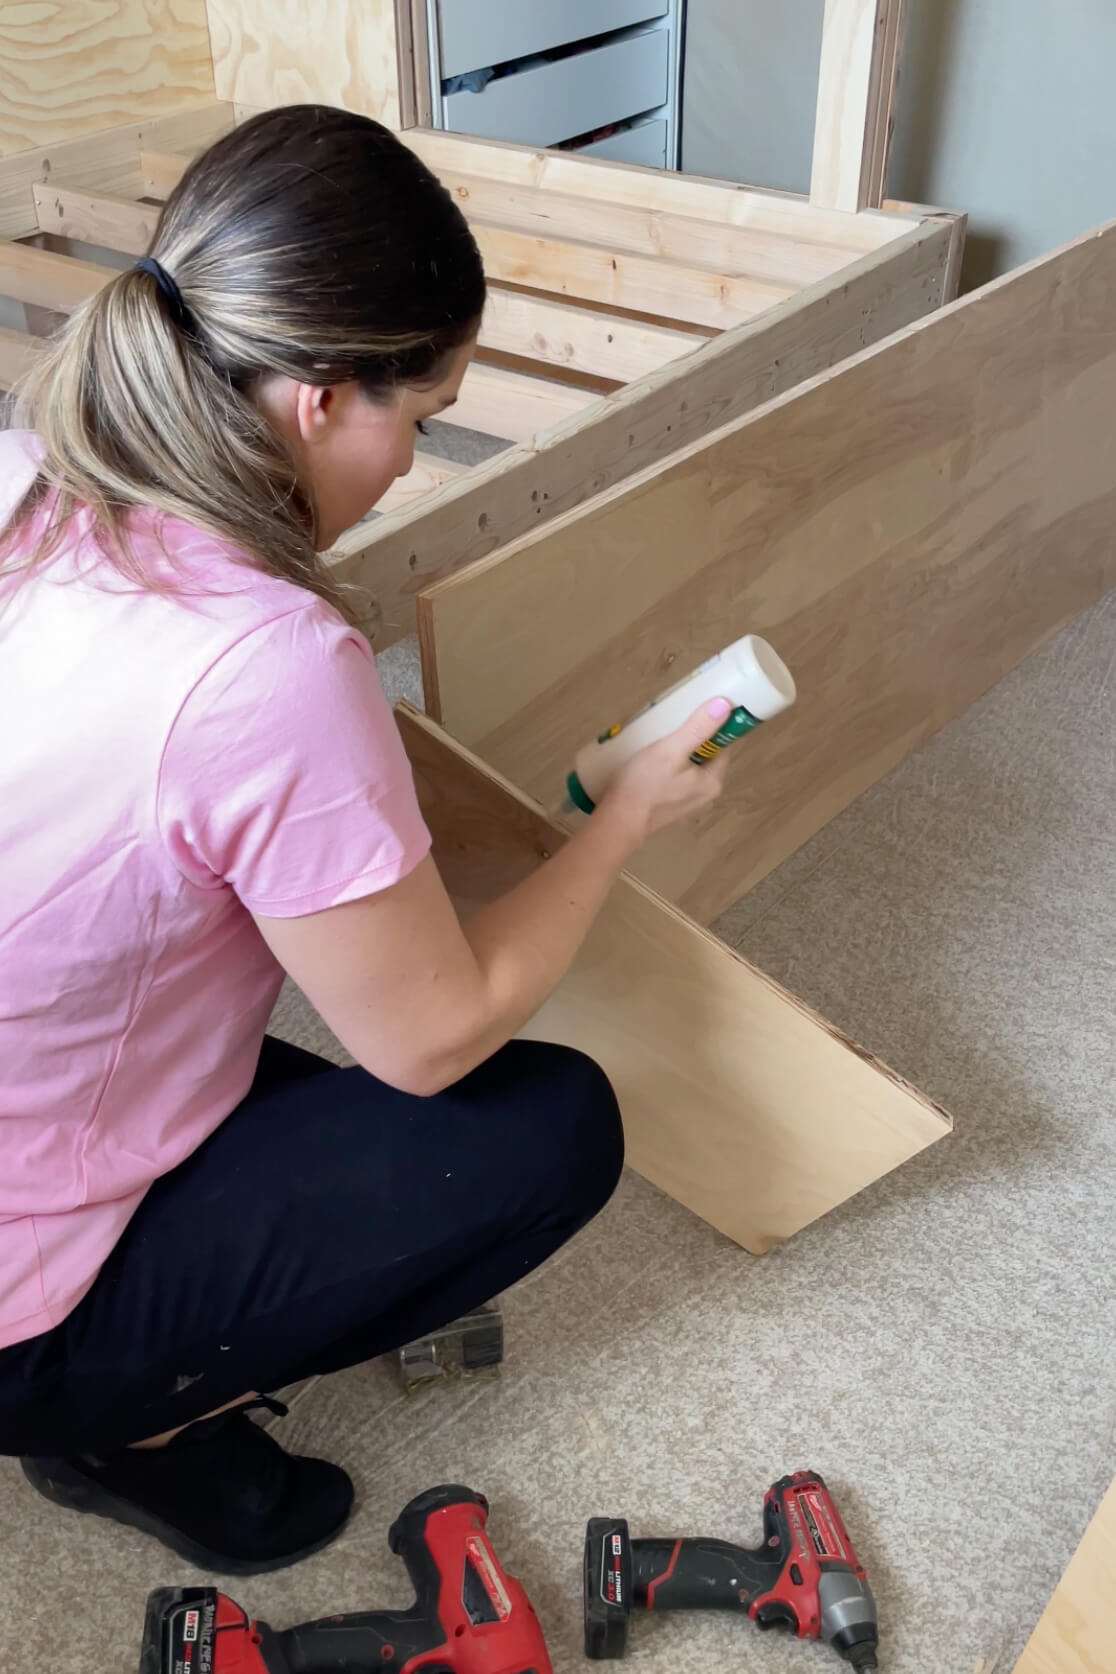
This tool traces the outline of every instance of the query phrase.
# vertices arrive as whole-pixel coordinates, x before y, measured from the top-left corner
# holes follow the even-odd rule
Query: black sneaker
[[[320,1550],[339,1534],[350,1514],[354,1495],[352,1481],[340,1467],[320,1459],[288,1455],[275,1439],[246,1416],[249,1409],[261,1407],[285,1417],[286,1407],[263,1396],[236,1409],[190,1425],[162,1449],[125,1449],[106,1458],[23,1458],[23,1473],[38,1491],[58,1505],[110,1518],[152,1535],[198,1567],[218,1573],[249,1574],[278,1570]]]

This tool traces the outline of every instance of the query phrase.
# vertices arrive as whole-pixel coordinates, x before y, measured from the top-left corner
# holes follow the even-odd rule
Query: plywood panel
[[[567,1043],[593,1054],[609,1073],[622,1104],[631,1166],[748,1249],[760,1255],[949,1131],[949,1117],[780,987],[632,878],[620,880],[565,981],[525,1033]],[[440,870],[464,913],[506,891],[536,868],[563,838],[536,808],[405,704],[397,712]]]
[[[737,746],[727,795],[700,823],[655,838],[635,870],[705,923],[976,697],[1039,642],[1116,582],[1116,481],[1110,452],[1116,420],[1116,222],[917,325],[844,367],[723,430],[425,593],[419,612],[428,688],[447,727],[525,789],[553,807],[575,749],[746,630],[767,634],[796,674],[800,698],[792,712]]]
[[[321,102],[360,112],[396,129],[400,124],[400,74],[395,0],[240,0],[209,0],[209,19],[217,94],[220,98],[262,108],[291,103]]]
[[[378,598],[383,622],[376,635],[381,646],[413,630],[415,595],[424,583],[478,558],[663,456],[665,451],[701,436],[937,307],[957,223],[948,218],[917,227],[890,250],[861,258],[847,271],[838,289],[823,281],[755,322],[720,337],[688,357],[684,377],[672,366],[650,374],[550,434],[543,445],[513,449],[427,501],[420,533],[406,517],[397,514],[345,535],[334,553],[341,578],[369,589]]]
[[[0,156],[72,140],[79,136],[213,101],[214,83],[204,0],[65,0],[65,4],[0,6]]]
[[[1116,1482],[1110,1487],[1015,1669],[1015,1674],[1111,1674],[1116,1668]]]

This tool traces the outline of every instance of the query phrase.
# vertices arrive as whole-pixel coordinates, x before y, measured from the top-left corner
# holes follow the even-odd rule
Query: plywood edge
[[[1106,1492],[1075,1553],[1014,1670],[1014,1674],[1102,1674],[1116,1665],[1116,1480]]]
[[[947,1113],[785,990],[627,873],[616,885],[568,976],[523,1034],[573,1045],[597,1058],[612,1078],[623,1108],[631,1166],[753,1253],[760,1255],[951,1131]],[[446,886],[467,911],[506,892],[556,852],[565,838],[532,800],[408,704],[395,710]]]

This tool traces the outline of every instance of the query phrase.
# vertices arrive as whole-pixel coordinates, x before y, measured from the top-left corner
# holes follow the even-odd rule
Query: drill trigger
[[[753,1619],[757,1626],[764,1631],[777,1627],[784,1626],[797,1634],[799,1625],[797,1614],[789,1604],[779,1599],[770,1599],[759,1604],[754,1608]]]

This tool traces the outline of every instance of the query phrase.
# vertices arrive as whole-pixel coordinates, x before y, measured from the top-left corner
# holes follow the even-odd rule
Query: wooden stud
[[[166,150],[145,148],[140,154],[140,168],[144,195],[162,200],[168,197],[182,178],[191,160],[190,155]]]
[[[834,274],[863,252],[858,241],[839,244],[688,216],[596,198],[566,196],[546,187],[515,185],[444,169],[438,175],[470,220],[493,223],[542,237],[573,238],[641,255],[657,256],[695,266],[797,288]]]
[[[457,403],[443,415],[443,420],[461,427],[514,441],[529,440],[598,401],[596,392],[541,378],[537,378],[474,362],[466,372]]]
[[[600,200],[735,226],[842,247],[861,254],[875,250],[912,229],[918,221],[869,211],[855,217],[811,203],[807,198],[652,168],[642,168],[555,150],[542,151],[430,130],[414,129],[399,135],[440,176],[449,172],[515,186],[539,186],[568,196]]]
[[[762,319],[715,338],[687,359],[684,378],[671,365],[649,374],[551,433],[542,444],[514,448],[438,491],[424,503],[421,532],[406,515],[393,514],[347,533],[332,554],[341,578],[368,589],[378,600],[376,640],[382,646],[414,629],[414,595],[426,583],[488,553],[640,469],[922,316],[938,304],[953,231],[949,221],[932,221],[905,236],[892,250],[864,257],[849,269],[839,290],[820,282]]]
[[[798,679],[799,701],[789,713],[739,746],[723,801],[696,826],[659,834],[640,856],[637,875],[706,923],[989,687],[1042,640],[1116,584],[1116,486],[1109,443],[1116,403],[1116,222],[954,304],[776,403],[760,409],[422,594],[419,620],[427,677],[446,727],[539,800],[555,805],[576,748],[745,631],[768,635]]]
[[[1114,1667],[1113,1654],[1116,1647],[1116,1481],[1109,1488],[1024,1651],[1013,1674],[1101,1674]]]
[[[416,452],[413,467],[407,475],[396,480],[377,504],[377,510],[384,512],[411,505],[445,483],[454,480],[469,468],[465,465],[427,453]]]
[[[705,337],[617,312],[605,312],[490,285],[479,344],[530,360],[623,383],[629,382],[698,348]]]
[[[0,243],[0,294],[22,302],[62,312],[72,311],[115,275],[116,269],[16,243]]]
[[[17,239],[39,231],[31,189],[35,183],[48,183],[54,175],[64,178],[72,189],[88,187],[98,191],[138,195],[144,191],[139,162],[141,148],[172,151],[178,147],[200,148],[208,145],[232,128],[234,121],[232,107],[216,101],[182,114],[112,129],[76,140],[26,151],[0,160],[0,238]],[[179,176],[186,161],[179,157]]]
[[[52,146],[100,138],[100,130],[213,103],[215,91],[204,0],[149,0],[138,6],[131,0],[98,0],[97,5],[0,6],[0,61],[3,67],[3,97],[0,103],[0,157],[48,144]]]
[[[612,1079],[623,1110],[629,1162],[636,1170],[756,1255],[760,1255],[950,1131],[947,1115],[800,1002],[634,879],[620,879],[565,980],[524,1034],[571,1045],[594,1055]],[[538,808],[406,704],[396,710],[440,870],[460,910],[467,914],[528,876],[564,839]]]
[[[825,6],[810,195],[811,203],[818,208],[853,212],[880,205],[898,59],[901,0],[826,0]]]
[[[728,328],[763,313],[792,293],[790,286],[717,272],[658,257],[615,252],[605,245],[544,237],[493,224],[475,222],[471,225],[488,274],[493,278],[544,291],[720,329]]]
[[[80,240],[108,249],[139,255],[147,250],[153,238],[160,212],[159,208],[114,195],[73,187],[57,178],[48,183],[35,183],[32,192],[39,228],[44,233]]]

